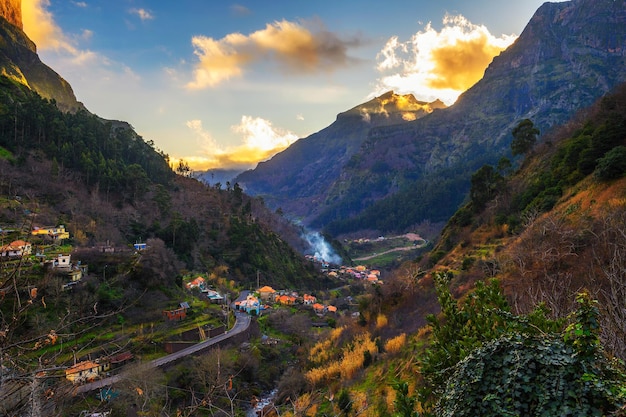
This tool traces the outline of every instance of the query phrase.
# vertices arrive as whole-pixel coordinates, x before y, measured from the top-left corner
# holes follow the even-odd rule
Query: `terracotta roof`
[[[70,374],[77,373],[82,371],[91,369],[99,367],[100,365],[94,362],[90,361],[84,361],[79,363],[65,370],[66,374]]]
[[[276,292],[272,287],[268,286],[264,286],[257,291],[262,292],[268,292],[272,293]]]

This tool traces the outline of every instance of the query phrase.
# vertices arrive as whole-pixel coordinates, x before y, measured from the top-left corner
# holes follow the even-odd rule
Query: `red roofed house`
[[[304,294],[303,299],[304,304],[306,305],[310,305],[316,303],[317,300],[316,297],[308,294]]]

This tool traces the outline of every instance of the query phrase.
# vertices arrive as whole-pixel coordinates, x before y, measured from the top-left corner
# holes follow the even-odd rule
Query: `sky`
[[[440,99],[451,106],[459,95],[480,80],[491,59],[515,41],[543,0],[504,1],[500,0],[389,0],[384,2],[369,0],[261,0],[232,2],[221,0],[22,0],[24,32],[35,42],[40,59],[70,83],[78,100],[91,112],[106,119],[127,121],[141,137],[169,156],[174,168],[181,159],[196,171],[218,168],[250,169],[298,140],[329,126],[339,114],[393,89],[397,94],[412,94],[420,101]]]

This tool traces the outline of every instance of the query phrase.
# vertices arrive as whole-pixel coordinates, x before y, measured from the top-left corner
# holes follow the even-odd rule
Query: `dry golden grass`
[[[320,364],[320,366],[313,368],[305,373],[305,377],[314,385],[320,384],[329,381],[338,376],[345,380],[353,378],[356,374],[363,366],[365,358],[365,352],[368,351],[372,357],[376,354],[377,350],[375,343],[368,332],[357,335],[354,339],[352,343],[343,347],[336,360],[331,360],[333,355],[327,355],[327,360],[322,362],[314,362]],[[324,357],[325,354],[320,351],[323,345],[318,343],[315,348],[315,358]]]
[[[391,353],[396,353],[398,352],[405,346],[406,342],[406,335],[407,334],[403,333],[399,335],[386,341],[384,347],[385,351]]]
[[[388,324],[388,318],[383,314],[379,314],[376,319],[376,329],[380,329],[387,326]]]

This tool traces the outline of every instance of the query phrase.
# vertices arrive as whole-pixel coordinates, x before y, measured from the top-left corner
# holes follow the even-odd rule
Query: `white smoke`
[[[335,252],[332,247],[324,238],[319,232],[310,231],[305,233],[303,237],[310,245],[311,249],[314,253],[315,258],[319,260],[338,265],[342,263],[341,257],[337,254]]]

